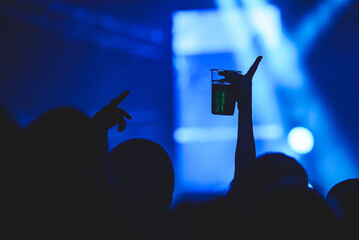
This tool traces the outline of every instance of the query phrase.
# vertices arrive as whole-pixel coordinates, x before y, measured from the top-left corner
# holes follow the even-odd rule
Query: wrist
[[[237,101],[238,105],[237,103],[238,108],[242,109],[240,110],[244,110],[246,109],[250,110],[252,106],[252,99],[251,95],[242,95],[240,99],[238,100]]]

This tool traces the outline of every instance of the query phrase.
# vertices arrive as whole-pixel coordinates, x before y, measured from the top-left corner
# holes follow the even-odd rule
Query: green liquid
[[[234,113],[235,105],[235,101],[231,93],[230,88],[230,86],[227,82],[226,84],[220,83],[212,83],[212,112],[213,114],[224,115],[233,115]]]

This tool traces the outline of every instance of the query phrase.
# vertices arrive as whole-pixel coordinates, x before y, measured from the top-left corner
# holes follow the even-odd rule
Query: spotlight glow
[[[295,152],[300,154],[304,154],[308,153],[313,149],[314,143],[314,138],[312,134],[307,128],[301,127],[295,127],[289,132],[288,137],[288,143],[291,149]]]

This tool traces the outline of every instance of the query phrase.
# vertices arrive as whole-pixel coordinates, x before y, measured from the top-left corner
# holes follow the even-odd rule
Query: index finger
[[[128,96],[129,92],[129,90],[126,90],[126,91],[121,94],[121,95],[116,98],[112,100],[111,100],[110,104],[116,106],[117,106]]]
[[[253,76],[257,69],[259,64],[262,59],[262,56],[258,56],[260,57],[257,57],[255,61],[248,71],[246,75],[250,77],[254,77]]]

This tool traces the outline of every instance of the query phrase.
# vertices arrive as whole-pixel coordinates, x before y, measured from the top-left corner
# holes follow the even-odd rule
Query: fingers
[[[255,61],[248,71],[246,75],[248,77],[252,78],[257,69],[259,64],[262,59],[262,56],[258,56],[260,57],[257,57]]]
[[[228,71],[220,71],[219,70],[218,75],[224,76],[228,75]]]
[[[218,74],[225,77],[226,81],[228,81],[232,83],[234,79],[240,79],[243,75],[238,71],[225,70],[225,71],[218,72]]]
[[[124,117],[130,120],[131,119],[133,118],[123,109],[118,109]]]
[[[129,92],[129,90],[126,91],[121,94],[121,95],[116,98],[112,100],[111,99],[110,105],[117,106],[128,96]]]
[[[125,129],[127,124],[126,120],[122,117],[118,125],[118,129],[117,127],[118,132],[123,132]]]
[[[263,57],[262,56],[258,56],[255,61],[252,65],[248,71],[246,75],[248,77],[253,77],[253,76],[257,69],[259,64]],[[238,76],[236,75],[241,75],[241,74],[235,71],[223,70],[225,71],[222,71],[218,72],[218,74],[227,78],[229,79],[227,80],[232,80],[230,79]]]
[[[223,71],[218,72],[219,75],[227,77],[233,76],[233,77],[237,75],[241,75],[239,71],[225,70]]]
[[[125,119],[125,118],[129,119],[133,119],[132,118],[124,109],[119,109],[121,108],[117,109],[116,110],[116,115],[114,119],[116,119],[116,121],[113,125],[118,124],[118,129],[117,127],[118,132],[123,132],[126,127],[127,123]]]

